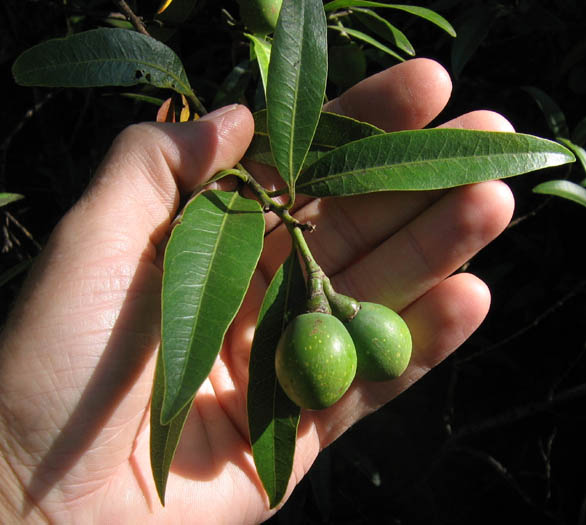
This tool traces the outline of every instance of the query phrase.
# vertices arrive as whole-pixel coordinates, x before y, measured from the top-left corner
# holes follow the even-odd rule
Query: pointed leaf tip
[[[427,190],[442,189],[489,180],[500,179],[575,161],[573,153],[557,142],[518,133],[493,132],[453,129],[426,129],[421,130],[396,132],[373,136],[349,143],[325,155],[306,169],[298,179],[297,192],[318,197],[349,195],[392,190]]]

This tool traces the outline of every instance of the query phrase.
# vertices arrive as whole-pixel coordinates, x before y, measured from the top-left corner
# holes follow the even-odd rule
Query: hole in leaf
[[[135,79],[138,79],[142,78],[143,74],[144,74],[143,71],[140,70],[136,70],[135,73]]]

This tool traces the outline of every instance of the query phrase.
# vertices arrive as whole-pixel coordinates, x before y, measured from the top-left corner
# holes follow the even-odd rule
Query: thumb
[[[115,227],[119,232],[125,222],[132,230],[132,237],[148,236],[151,242],[158,243],[151,235],[161,228],[165,231],[176,212],[181,192],[188,192],[211,177],[217,171],[233,167],[243,156],[252,138],[254,126],[252,116],[246,107],[237,104],[221,108],[193,122],[181,123],[144,123],[128,127],[115,140],[84,196],[72,211],[72,215],[82,214],[84,223],[97,219],[102,226]]]
[[[2,333],[0,357],[0,396],[3,401],[1,408],[10,407],[11,426],[23,467],[19,475],[28,480],[35,465],[30,489],[40,500],[69,470],[75,485],[93,471],[93,464],[80,461],[81,456],[90,445],[102,454],[98,477],[105,480],[106,473],[120,472],[120,458],[128,458],[128,445],[136,436],[137,414],[143,413],[150,390],[151,369],[143,377],[149,377],[148,381],[138,381],[159,341],[160,270],[153,264],[159,241],[166,233],[178,207],[180,190],[186,191],[203,182],[218,170],[232,167],[243,155],[252,137],[253,121],[249,111],[242,106],[230,106],[217,111],[196,122],[177,124],[149,123],[129,127],[116,138],[86,193],[59,223],[29,275]],[[112,421],[116,431],[108,434],[108,425]]]
[[[32,270],[13,310],[12,319],[26,319],[27,312],[45,312],[45,300],[51,297],[51,313],[70,311],[70,301],[79,301],[80,293],[86,302],[92,303],[86,288],[99,290],[101,285],[88,285],[88,281],[130,280],[140,262],[155,261],[158,246],[164,238],[177,211],[181,191],[187,191],[204,182],[217,171],[233,167],[243,157],[252,137],[254,124],[251,114],[244,106],[235,105],[222,108],[195,122],[181,123],[146,123],[130,126],[118,136],[98,169],[92,182],[82,197],[58,224]]]

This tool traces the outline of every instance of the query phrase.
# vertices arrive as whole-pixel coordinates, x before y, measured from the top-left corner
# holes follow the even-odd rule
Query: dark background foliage
[[[583,179],[577,165],[509,180],[518,204],[508,231],[468,263],[466,269],[484,278],[492,290],[493,304],[486,322],[460,350],[398,399],[352,428],[344,437],[327,449],[272,523],[399,524],[537,523],[586,524],[586,440],[584,403],[586,399],[585,259],[580,247],[586,209],[570,202],[531,193],[533,185],[552,178]],[[0,273],[2,277],[0,315],[3,320],[23,280],[23,272],[8,280],[8,273],[23,266],[38,253],[57,221],[80,195],[114,136],[129,123],[154,119],[157,107],[125,98],[117,89],[55,90],[22,88],[14,84],[9,70],[18,53],[45,39],[96,26],[111,7],[106,1],[6,0],[0,4],[0,75],[3,91],[0,109],[0,191],[23,193],[26,198],[0,210]],[[429,24],[402,13],[393,13],[392,21],[408,35],[419,55],[435,58],[454,76],[454,94],[440,121],[478,108],[495,110],[507,116],[518,131],[551,138],[544,116],[522,86],[537,86],[551,96],[564,112],[571,130],[586,114],[586,7],[583,0],[520,0],[514,1],[442,0],[417,4],[435,9],[454,24],[459,36],[455,41]],[[214,1],[201,2],[195,16],[171,42],[182,58],[194,87],[208,107],[232,100],[230,91],[220,100],[216,96],[231,69],[249,57],[239,29]],[[255,107],[257,79],[252,75],[241,94]],[[386,63],[380,55],[369,52],[368,72],[374,72]],[[158,2],[138,2],[138,12],[148,15]],[[237,4],[227,1],[221,4],[238,22]],[[331,83],[328,93],[333,97],[340,88]]]

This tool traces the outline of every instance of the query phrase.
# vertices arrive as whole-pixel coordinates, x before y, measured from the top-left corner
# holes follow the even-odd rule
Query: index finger
[[[324,110],[347,116],[359,120],[368,122],[386,131],[417,129],[427,126],[444,109],[451,95],[452,86],[449,74],[440,64],[430,59],[418,58],[401,63],[365,79],[325,105]]]

